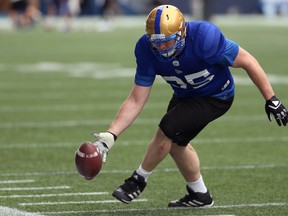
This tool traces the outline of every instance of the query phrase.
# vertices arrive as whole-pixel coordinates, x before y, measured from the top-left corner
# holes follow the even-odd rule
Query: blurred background
[[[47,30],[55,28],[62,31],[67,31],[73,29],[83,28],[83,22],[91,30],[103,31],[110,30],[111,26],[108,21],[116,17],[139,16],[146,16],[152,8],[161,4],[172,4],[178,7],[186,16],[190,16],[193,19],[211,20],[217,16],[226,15],[240,16],[245,15],[260,17],[270,20],[281,19],[287,19],[288,15],[288,0],[218,0],[216,1],[210,0],[146,0],[148,1],[139,0],[0,0],[0,29],[12,30],[19,29],[28,29],[40,26]],[[90,21],[96,18],[100,19],[99,23],[94,22],[89,24]],[[80,17],[81,23],[78,23]]]

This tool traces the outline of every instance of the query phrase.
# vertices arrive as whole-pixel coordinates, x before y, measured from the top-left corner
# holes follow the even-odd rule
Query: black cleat
[[[123,203],[128,204],[133,200],[139,196],[143,191],[146,185],[146,183],[143,177],[137,174],[135,170],[133,174],[133,175],[127,179],[125,180],[124,184],[121,185],[113,191],[112,196],[113,196]]]
[[[206,193],[195,192],[187,186],[186,189],[187,187],[188,194],[178,200],[173,201],[169,202],[168,207],[193,207],[200,208],[198,207],[207,208],[212,207],[214,203],[213,199],[208,190]]]

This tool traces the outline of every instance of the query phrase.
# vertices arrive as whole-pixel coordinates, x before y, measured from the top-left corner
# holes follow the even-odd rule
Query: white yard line
[[[25,180],[0,180],[0,185],[3,184],[8,184],[23,183],[31,183],[35,182],[35,180],[29,179]]]
[[[103,195],[110,194],[107,192],[84,192],[82,193],[70,193],[52,194],[41,194],[19,195],[14,195],[0,196],[0,199],[6,199],[11,198],[9,199],[18,198],[35,198],[52,197],[60,197],[77,196],[90,196],[99,195]]]
[[[76,201],[58,202],[40,202],[22,203],[18,203],[18,205],[23,206],[36,206],[43,205],[47,206],[48,205],[72,205],[77,204],[75,205],[82,204],[98,204],[115,203],[119,203],[119,201],[117,200],[98,200],[96,201]],[[144,202],[149,201],[146,199],[137,199],[132,202]]]
[[[280,206],[288,206],[288,203],[286,202],[280,203],[276,203],[272,202],[274,203],[262,203],[246,204],[230,205],[215,206],[211,208],[224,208],[222,209],[231,208],[237,208],[254,207],[270,207],[277,206],[275,207]]]
[[[41,216],[41,214],[37,213],[31,213],[23,211],[17,210],[19,209],[4,207],[6,206],[0,206],[0,215],[3,216]]]
[[[78,173],[75,171],[53,171],[55,172],[51,171],[53,172],[28,172],[22,173],[18,172],[14,173],[0,173],[0,175],[1,177],[6,176],[6,177],[11,176],[15,176],[13,177],[18,176],[43,176],[60,175],[73,175]]]
[[[88,213],[108,213],[127,212],[138,212],[145,211],[146,215],[148,211],[167,211],[167,212],[171,211],[175,211],[175,208],[145,208],[139,209],[136,208],[132,209],[115,209],[111,210],[105,209],[101,210],[81,211],[67,211],[41,212],[37,212],[39,213],[47,215],[51,214],[55,215],[60,214],[79,214],[77,215]],[[255,208],[268,207],[287,206],[288,204],[288,203],[260,203],[256,204],[247,204],[229,205],[215,206],[209,209],[221,209],[240,208]],[[176,209],[188,210],[190,210],[186,208],[178,208]],[[223,216],[226,214],[220,214],[216,216]]]
[[[31,190],[35,191],[40,190],[53,190],[66,189],[70,189],[70,186],[65,186],[66,185],[62,186],[58,186],[42,187],[16,187],[6,188],[8,187],[4,188],[0,188],[0,191],[27,191]]]
[[[256,169],[273,169],[279,167],[283,168],[287,168],[287,166],[286,165],[280,166],[275,165],[271,164],[266,164],[268,165],[251,165],[233,166],[219,166],[203,167],[200,169],[204,170],[239,170]],[[176,168],[166,168],[165,167],[164,172],[177,172],[180,171]]]

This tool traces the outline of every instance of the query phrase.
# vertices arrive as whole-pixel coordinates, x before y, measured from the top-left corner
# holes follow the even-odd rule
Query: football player
[[[229,67],[241,68],[245,70],[251,79],[262,94],[266,102],[265,109],[270,121],[273,115],[279,126],[287,124],[287,111],[275,94],[264,71],[255,58],[235,42],[226,38],[216,26],[211,23],[203,21],[186,22],[183,15],[178,8],[171,5],[162,5],[153,9],[148,16],[146,22],[146,33],[138,41],[135,48],[137,66],[134,85],[129,95],[120,108],[108,131],[94,135],[98,141],[98,147],[105,159],[108,151],[113,145],[118,136],[132,123],[141,111],[149,96],[156,75],[161,76],[172,88],[174,92],[167,108],[167,112],[162,118],[156,133],[148,147],[142,163],[124,183],[114,190],[112,195],[122,202],[128,204],[142,193],[146,185],[148,178],[156,167],[169,153],[177,165],[187,184],[186,186],[188,193],[178,200],[169,202],[168,207],[211,207],[215,203],[205,184],[200,171],[199,159],[195,150],[190,143],[207,124],[225,114],[231,106],[234,98],[234,82]]]

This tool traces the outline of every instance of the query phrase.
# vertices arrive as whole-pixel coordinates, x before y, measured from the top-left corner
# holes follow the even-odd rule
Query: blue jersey
[[[168,62],[159,61],[153,53],[150,47],[147,35],[143,35],[138,41],[135,48],[135,53],[137,66],[135,78],[135,84],[141,86],[149,86],[153,85],[156,75],[160,75],[166,82],[170,84],[174,91],[174,96],[179,97],[203,97],[207,96],[216,97],[222,99],[228,99],[234,95],[234,82],[231,74],[229,68],[233,63],[238,53],[239,49],[238,44],[224,37],[220,30],[214,25],[208,22],[202,21],[186,22],[186,32],[185,45],[182,52],[174,59]]]

